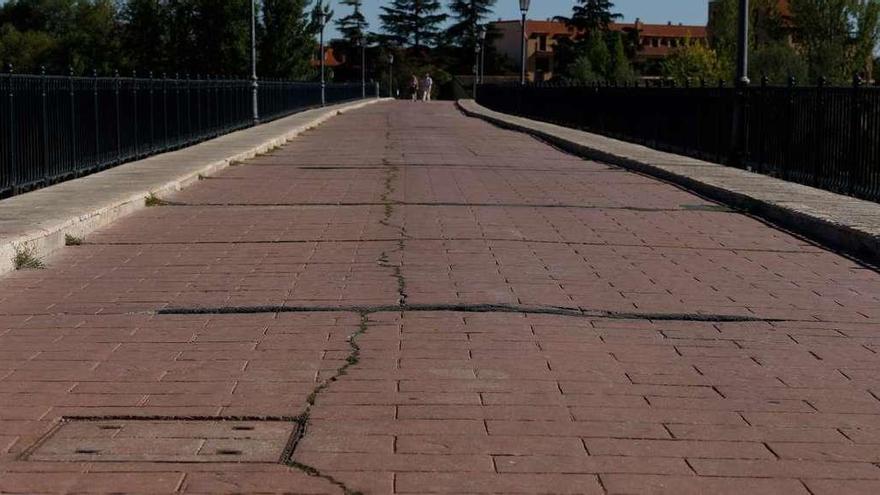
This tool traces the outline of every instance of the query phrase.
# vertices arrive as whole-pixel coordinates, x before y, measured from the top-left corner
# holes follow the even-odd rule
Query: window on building
[[[541,52],[547,51],[547,36],[542,34],[539,38],[538,42],[539,46],[539,51],[543,51]]]

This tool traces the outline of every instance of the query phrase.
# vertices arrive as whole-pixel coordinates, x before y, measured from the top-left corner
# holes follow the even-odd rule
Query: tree
[[[808,69],[806,61],[791,45],[784,43],[777,43],[759,47],[750,51],[750,79],[756,82],[765,76],[770,82],[780,84],[786,81],[789,77],[793,77],[798,81],[805,81],[808,76]]]
[[[623,36],[619,33],[613,33],[614,43],[610,55],[610,64],[607,78],[613,81],[620,82],[629,82],[636,79],[636,74],[632,67],[625,48]]]
[[[364,38],[368,24],[365,17],[361,11],[362,7],[362,0],[340,0],[340,4],[349,7],[353,9],[351,13],[336,20],[335,23],[339,31],[351,46],[357,45],[358,40]]]
[[[770,59],[770,55],[777,57],[787,54],[797,56],[796,52],[786,51],[784,46],[791,46],[790,31],[778,7],[778,0],[752,0],[750,4],[749,23],[750,21],[749,42],[750,58]],[[738,0],[719,0],[713,4],[709,23],[710,43],[717,54],[724,74],[723,78],[733,80],[738,43]],[[764,67],[758,69],[753,65],[748,76],[752,79],[761,78]]]
[[[263,0],[263,34],[260,41],[259,71],[262,76],[292,79],[304,79],[313,76],[314,72],[309,63],[315,48],[314,34],[304,12],[308,6],[309,0]]]
[[[614,5],[612,1],[608,0],[578,0],[579,5],[573,6],[572,18],[558,17],[556,18],[565,22],[571,27],[575,29],[590,32],[596,30],[607,31],[610,24],[616,20],[622,18],[621,14],[612,12]]]
[[[52,53],[57,49],[57,41],[47,33],[42,31],[29,31],[21,32],[9,22],[0,26],[0,59],[6,64],[11,64],[16,70],[34,71],[52,57]]]
[[[417,49],[434,45],[438,40],[440,33],[440,25],[448,18],[446,14],[440,13],[441,7],[439,0],[392,0],[390,6],[383,6],[380,16],[385,39],[398,46],[408,44]]]
[[[496,0],[452,0],[449,4],[449,8],[455,21],[446,31],[447,38],[455,44],[461,47],[473,49],[477,42],[476,35],[479,28],[492,13]]]
[[[663,62],[662,71],[664,76],[675,81],[680,84],[684,84],[689,80],[697,80],[701,79],[709,83],[713,83],[723,78],[725,74],[723,66],[714,50],[700,43],[689,42],[673,51],[669,58]]]
[[[169,12],[166,3],[159,0],[129,0],[123,5],[120,15],[122,24],[121,29],[123,51],[127,54],[128,64],[142,71],[154,71],[158,73],[167,69],[167,58],[170,54],[168,43],[168,20]]]
[[[798,41],[801,45],[809,67],[810,78],[826,77],[833,81],[842,82],[846,81],[856,72],[867,74],[873,52],[876,45],[880,7],[877,0],[791,0],[791,7],[794,24]]]

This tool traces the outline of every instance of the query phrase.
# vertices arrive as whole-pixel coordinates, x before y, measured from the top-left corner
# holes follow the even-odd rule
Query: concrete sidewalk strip
[[[101,172],[0,201],[0,275],[14,269],[13,259],[17,250],[30,247],[39,258],[45,258],[64,245],[66,235],[80,237],[145,206],[145,199],[150,193],[160,197],[170,192],[180,190],[202,177],[211,175],[235,162],[248,159],[282,145],[289,140],[339,114],[381,101],[380,99],[370,99],[303,111],[265,124],[224,135],[192,146],[121,165]]]
[[[458,107],[468,115],[483,119],[506,128],[522,131],[536,136],[572,153],[651,175],[685,187],[707,197],[741,209],[825,245],[874,264],[880,264],[880,204],[834,193],[735,168],[658,150],[570,128],[493,111],[470,100],[459,100]]]

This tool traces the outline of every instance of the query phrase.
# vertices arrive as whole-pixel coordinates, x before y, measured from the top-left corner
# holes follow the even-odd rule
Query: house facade
[[[608,26],[610,30],[630,35],[634,32],[638,32],[638,48],[634,62],[638,65],[664,60],[674,49],[687,43],[708,43],[707,26],[664,24],[646,24],[637,19],[634,23],[613,23]],[[554,49],[559,40],[565,38],[569,39],[582,37],[585,33],[573,30],[563,22],[554,20],[540,21],[528,20],[526,24],[527,49],[526,54],[527,63],[526,68],[527,78],[531,81],[542,81],[551,79],[557,70]],[[490,24],[499,35],[495,41],[495,50],[514,61],[518,61],[521,53],[521,22],[517,20],[506,21],[502,20]]]

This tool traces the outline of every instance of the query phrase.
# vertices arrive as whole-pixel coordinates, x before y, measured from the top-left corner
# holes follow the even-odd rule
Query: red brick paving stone
[[[124,463],[64,464],[15,461],[15,457],[49,430],[60,415],[295,415],[319,379],[331,378],[350,354],[349,336],[362,324],[357,314],[339,312],[157,317],[144,312],[164,307],[394,305],[404,297],[409,304],[514,304],[639,313],[701,313],[789,319],[777,322],[708,322],[559,317],[555,315],[439,312],[370,314],[358,363],[319,396],[296,457],[353,489],[371,493],[610,493],[807,493],[804,483],[816,493],[875,493],[872,447],[879,443],[880,276],[846,259],[658,181],[566,155],[535,140],[461,116],[450,104],[414,105],[395,103],[348,113],[271,152],[169,197],[178,205],[146,209],[95,234],[49,261],[49,270],[10,273],[0,287],[0,438],[9,451],[0,455],[0,480],[14,479],[26,493],[38,492],[49,479],[57,492],[94,480],[111,487],[130,476],[132,488],[152,481],[145,473],[184,475],[181,490],[190,493],[340,493],[340,486],[280,465],[205,465]],[[387,216],[382,195],[396,202]]]
[[[639,493],[679,495],[701,495],[705,494],[720,495],[738,495],[742,494],[759,495],[810,495],[809,491],[798,480],[786,479],[704,477],[690,476],[625,475],[609,474],[600,476],[604,487],[609,495],[619,495]]]
[[[478,474],[472,473],[464,477],[456,474],[436,473],[402,473],[397,475],[395,485],[396,493],[420,494],[425,493],[451,493],[455,494],[478,493],[503,493],[518,494],[547,493],[589,495],[605,493],[599,483],[596,475],[563,474]]]
[[[874,480],[807,480],[806,485],[809,489],[812,495],[833,495],[843,493],[855,495],[873,495],[880,492],[880,481]]]

